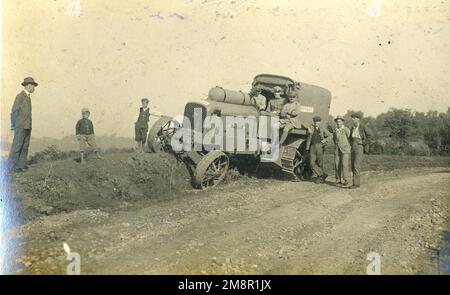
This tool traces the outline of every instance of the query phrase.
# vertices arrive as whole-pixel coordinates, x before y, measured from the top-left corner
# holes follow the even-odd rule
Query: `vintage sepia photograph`
[[[1,2],[0,207],[0,275],[450,275],[450,2],[437,0],[169,0],[5,0]],[[222,285],[180,279],[177,290],[253,290],[263,292],[275,287],[261,276],[261,280],[224,281]]]

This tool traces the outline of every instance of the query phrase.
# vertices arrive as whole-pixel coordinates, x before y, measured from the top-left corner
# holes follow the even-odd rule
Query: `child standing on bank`
[[[84,164],[85,162],[85,154],[88,147],[93,149],[94,153],[96,154],[98,158],[103,159],[103,157],[99,154],[99,150],[95,142],[94,127],[92,122],[89,118],[90,112],[88,108],[83,108],[81,112],[82,112],[82,118],[77,122],[76,127],[76,136],[80,146],[80,155],[81,163]]]
[[[136,123],[135,121],[135,139],[137,144],[136,151],[140,153],[142,153],[147,140],[148,127],[149,117],[150,117],[149,100],[148,98],[142,98],[141,101],[142,106],[140,108],[138,118]]]

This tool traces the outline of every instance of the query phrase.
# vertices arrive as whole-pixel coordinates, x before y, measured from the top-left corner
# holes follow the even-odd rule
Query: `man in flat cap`
[[[10,171],[23,172],[27,169],[27,160],[32,128],[32,114],[31,95],[38,85],[32,77],[26,77],[21,85],[25,88],[16,97],[11,112],[11,128],[14,132],[14,137],[9,156],[9,167]]]
[[[313,119],[314,124],[308,128],[308,134],[306,146],[306,150],[309,151],[310,165],[311,168],[316,177],[315,183],[317,184],[324,183],[328,175],[323,171],[323,162],[324,148],[326,143],[331,136],[331,133],[325,128],[321,127],[322,118],[316,115]]]
[[[136,150],[138,153],[142,153],[147,140],[148,127],[149,117],[150,119],[149,99],[147,98],[142,98],[141,101],[141,106],[139,110],[139,113],[137,121],[135,123],[135,140],[137,144]]]
[[[334,120],[336,124],[336,127],[333,132],[333,139],[335,146],[335,151],[334,155],[335,159],[335,171],[336,185],[341,185],[345,187],[349,185],[348,179],[349,167],[349,160],[351,151],[351,147],[349,141],[350,133],[350,129],[344,125],[344,119],[342,116],[338,115]]]
[[[361,114],[357,113],[354,113],[351,115],[352,125],[350,132],[351,156],[351,164],[353,175],[353,185],[349,188],[355,189],[360,187],[360,175],[363,158],[365,147],[368,147],[369,141],[373,133],[365,126],[361,122]]]

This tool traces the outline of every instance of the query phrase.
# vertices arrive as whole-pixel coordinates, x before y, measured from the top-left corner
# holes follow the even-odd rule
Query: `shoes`
[[[314,181],[315,184],[320,184],[324,183],[323,177],[317,177]]]
[[[324,173],[321,177],[323,181],[324,183],[325,181],[328,176],[328,174]]]
[[[351,189],[356,189],[360,188],[360,185],[353,185],[347,188]]]
[[[341,185],[344,186],[348,186],[349,184],[349,182],[347,181],[341,182]]]

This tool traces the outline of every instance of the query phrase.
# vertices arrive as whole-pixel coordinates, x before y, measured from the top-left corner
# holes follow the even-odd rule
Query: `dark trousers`
[[[324,151],[323,144],[319,143],[317,144],[311,144],[310,149],[310,166],[312,170],[317,177],[320,177],[324,174],[323,169],[323,159]]]
[[[10,169],[15,170],[13,169],[25,168],[27,161],[29,147],[31,134],[31,129],[25,129],[17,128],[14,132],[14,137],[9,156],[9,161]]]
[[[353,184],[356,185],[360,186],[360,177],[361,167],[363,159],[364,149],[363,145],[355,143],[353,144],[352,145],[351,160],[351,164],[353,175]]]

